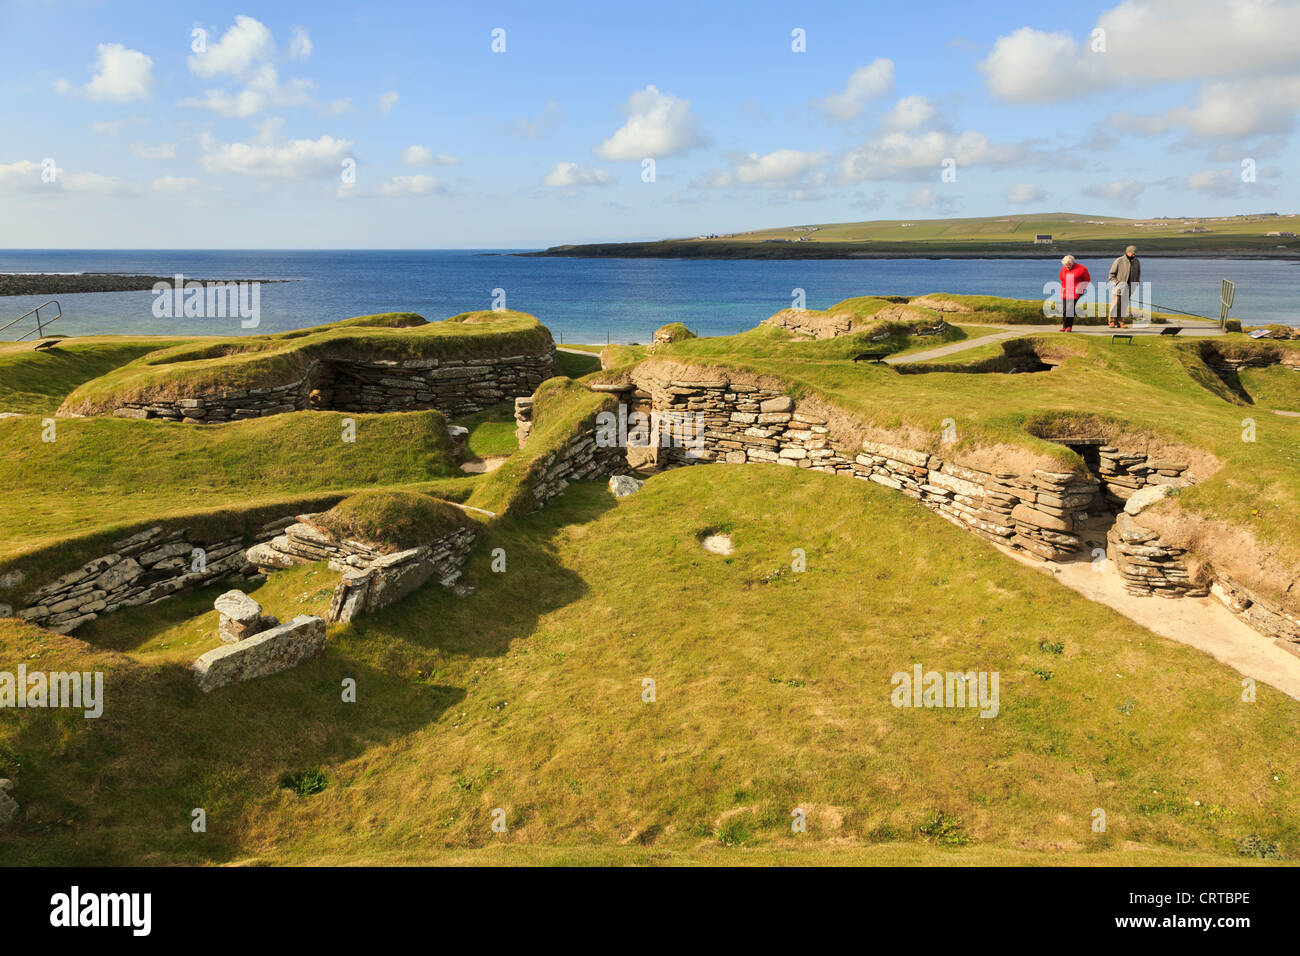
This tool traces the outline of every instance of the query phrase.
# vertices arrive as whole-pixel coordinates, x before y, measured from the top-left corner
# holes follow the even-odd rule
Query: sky
[[[655,239],[808,223],[1064,211],[1140,218],[1300,210],[1293,160],[1300,95],[1300,0],[1131,0],[1121,3],[743,3],[658,0],[653,3],[247,2],[0,0],[0,214],[7,248],[538,248],[562,243]]]

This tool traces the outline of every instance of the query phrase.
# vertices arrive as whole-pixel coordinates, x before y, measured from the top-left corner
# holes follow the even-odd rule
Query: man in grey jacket
[[[1130,318],[1130,301],[1132,293],[1137,290],[1141,272],[1140,261],[1136,254],[1136,246],[1129,245],[1124,254],[1115,259],[1110,268],[1108,278],[1110,286],[1110,304],[1108,322],[1108,326],[1123,328],[1125,319]]]

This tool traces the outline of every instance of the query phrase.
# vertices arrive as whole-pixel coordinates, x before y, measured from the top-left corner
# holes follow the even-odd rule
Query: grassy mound
[[[413,313],[392,313],[358,318],[314,328],[270,335],[202,339],[154,351],[79,387],[65,401],[59,412],[66,415],[105,415],[123,401],[170,400],[207,391],[277,386],[302,379],[314,362],[325,360],[396,360],[439,357],[481,358],[533,353],[551,346],[550,332],[532,316],[521,312],[466,313],[443,322],[427,322]]]
[[[332,412],[301,412],[198,428],[177,423],[135,421],[108,417],[58,420],[54,441],[43,441],[41,419],[25,417],[0,421],[0,472],[8,492],[0,499],[0,558],[46,545],[72,534],[164,517],[204,507],[238,507],[308,493],[425,481],[459,475],[443,415],[432,411],[348,416]],[[355,421],[355,442],[344,441],[343,418]]]
[[[35,351],[30,343],[0,343],[0,412],[54,414],[68,394],[81,385],[104,375],[166,345],[177,343],[174,338],[97,336],[67,340],[54,349]]]
[[[595,393],[570,378],[557,377],[544,382],[534,394],[533,427],[526,445],[515,453],[495,471],[486,475],[469,500],[470,505],[496,513],[500,517],[516,517],[530,510],[535,502],[532,490],[542,478],[550,456],[560,451],[583,429],[591,426],[600,411],[616,409],[617,401],[612,395]]]
[[[1300,704],[1261,685],[1257,703],[1242,703],[1240,676],[1203,653],[1163,639],[1011,560],[887,489],[810,472],[761,466],[682,469],[654,477],[638,495],[616,502],[600,484],[577,485],[536,515],[490,525],[466,572],[478,590],[466,600],[431,587],[354,624],[332,626],[323,659],[282,674],[202,696],[183,666],[193,641],[216,629],[216,613],[196,594],[190,617],[163,603],[118,615],[146,646],[123,654],[0,620],[0,661],[25,660],[31,669],[105,670],[108,705],[98,721],[54,710],[0,710],[0,774],[17,780],[24,819],[0,832],[0,856],[11,864],[676,862],[1177,864],[1250,862],[1244,850],[1267,845],[1288,861],[1300,854],[1300,756],[1292,745]],[[982,720],[975,710],[893,707],[891,674],[923,668],[999,673],[999,716]],[[252,595],[268,608],[320,614],[330,594],[320,565],[277,573]],[[729,558],[703,552],[696,539],[704,528],[725,530],[737,546]],[[325,789],[299,796],[281,784],[312,770]],[[194,806],[208,809],[208,831],[194,835],[184,824]],[[359,703],[339,706],[341,677],[358,679]],[[510,558],[506,573],[493,573],[491,550],[500,546]],[[807,812],[807,833],[790,832],[794,807]],[[508,832],[492,833],[491,812],[506,809]],[[793,547],[807,551],[807,571],[791,571]],[[1092,832],[1094,809],[1106,810],[1106,832]]]
[[[469,526],[473,523],[462,510],[434,497],[416,492],[390,490],[386,491],[365,491],[348,497],[313,519],[313,523],[337,540],[356,540],[388,552],[396,552],[428,543]]]
[[[669,344],[698,337],[682,322],[673,322],[665,325],[656,330],[653,336],[653,342]]]

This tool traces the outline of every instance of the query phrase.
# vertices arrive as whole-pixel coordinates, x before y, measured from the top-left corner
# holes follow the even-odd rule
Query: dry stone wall
[[[563,492],[571,482],[606,477],[626,471],[628,466],[626,450],[618,446],[604,446],[597,440],[597,430],[594,425],[578,432],[561,448],[548,452],[538,463],[539,473],[531,489],[534,510],[541,508],[550,500]]]
[[[155,603],[177,593],[231,576],[253,576],[257,570],[244,558],[248,542],[244,534],[212,540],[183,529],[164,530],[162,526],[155,526],[110,544],[111,551],[25,596],[16,616],[60,633],[69,633],[85,623],[118,609]],[[290,516],[263,524],[252,537],[256,540],[268,540],[295,519]],[[202,558],[196,561],[196,550]]]
[[[436,409],[451,417],[464,416],[532,392],[544,381],[555,374],[555,348],[550,344],[541,352],[500,357],[470,358],[418,358],[403,360],[346,361],[330,360],[314,362],[304,378],[278,386],[237,389],[218,388],[203,394],[166,400],[121,403],[113,413],[120,417],[169,420],[195,424],[215,423],[267,416],[306,409],[367,413]]]
[[[648,401],[651,411],[668,420],[698,422],[697,447],[666,447],[658,454],[661,464],[678,465],[719,461],[731,463],[762,462],[852,476],[898,490],[974,533],[1043,559],[1055,559],[1077,551],[1082,543],[1074,528],[1097,506],[1098,481],[1087,474],[1035,471],[1025,474],[986,471],[924,452],[873,441],[862,442],[859,448],[845,448],[832,437],[826,418],[797,407],[794,400],[778,390],[707,377],[657,380],[643,375],[635,381],[639,391],[632,399]]]
[[[853,315],[847,312],[832,313],[803,309],[786,309],[764,320],[762,324],[784,329],[800,336],[815,339],[833,338],[850,333],[853,328]],[[941,335],[947,330],[947,322],[940,318],[928,325],[913,319],[910,334],[916,336]],[[896,309],[887,308],[875,318],[899,320],[908,318]],[[871,341],[879,341],[889,337],[891,333],[887,328],[872,336]]]
[[[737,383],[715,370],[678,370],[676,379],[638,368],[625,394],[627,402],[651,414],[699,423],[694,446],[659,448],[657,463],[670,466],[717,462],[761,462],[846,475],[880,484],[912,497],[950,521],[986,539],[1043,560],[1061,560],[1081,550],[1083,525],[1093,519],[1109,520],[1115,505],[1144,505],[1157,499],[1165,488],[1185,486],[1197,481],[1187,462],[1149,457],[1146,453],[1104,444],[1097,449],[1096,473],[1034,471],[992,471],[914,449],[868,440],[853,449],[833,436],[827,419],[777,389]],[[1110,554],[1130,594],[1199,598],[1212,592],[1252,627],[1300,651],[1300,618],[1223,576],[1214,574],[1214,581],[1196,579],[1187,567],[1188,552],[1159,540],[1159,534],[1136,521],[1132,513],[1120,513],[1108,534]],[[1140,493],[1147,501],[1132,501]]]
[[[263,570],[272,570],[325,560],[331,569],[342,573],[331,600],[327,620],[345,622],[391,604],[434,577],[445,587],[452,587],[458,580],[476,537],[474,529],[463,528],[423,545],[393,553],[384,553],[364,543],[352,540],[337,541],[310,522],[316,515],[302,515],[281,534],[248,550],[246,556],[249,563]]]

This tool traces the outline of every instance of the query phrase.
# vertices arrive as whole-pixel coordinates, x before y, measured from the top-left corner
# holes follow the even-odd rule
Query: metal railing
[[[38,338],[44,338],[44,327],[58,320],[62,315],[61,307],[57,300],[49,300],[30,310],[4,326],[0,328],[0,334],[31,316],[35,316],[36,328],[29,330],[14,341],[21,341],[36,332]],[[58,310],[57,314],[47,319],[42,319],[40,311],[52,305]]]

